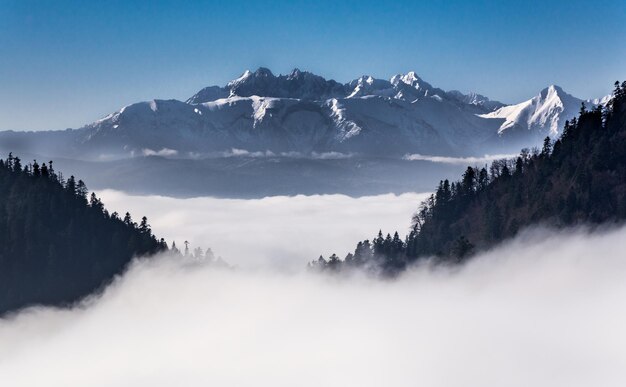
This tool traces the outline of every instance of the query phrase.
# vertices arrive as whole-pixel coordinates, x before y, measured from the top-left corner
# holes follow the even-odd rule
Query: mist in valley
[[[626,387],[626,131],[626,1],[471,2],[467,1],[197,1],[192,4],[172,1],[0,1],[0,387]]]
[[[356,199],[338,196],[264,198],[256,201],[135,197],[111,190],[100,193],[112,211],[121,206],[148,215],[154,229],[180,243],[187,237],[194,245],[208,246],[238,268],[226,269],[164,256],[137,261],[100,295],[91,297],[72,309],[32,308],[0,320],[0,373],[4,384],[12,386],[46,385],[135,386],[273,385],[278,386],[412,386],[417,385],[442,386],[475,385],[488,386],[613,386],[622,379],[626,361],[626,339],[622,333],[625,324],[626,264],[621,253],[626,247],[626,227],[592,231],[582,228],[557,231],[536,227],[461,266],[449,268],[420,264],[394,280],[383,280],[356,273],[347,276],[308,272],[304,263],[322,253],[346,254],[358,239],[372,237],[379,226],[385,229],[408,227],[408,215],[423,195],[389,195]]]
[[[109,209],[123,214],[128,210],[133,215],[146,215],[152,227],[159,237],[163,237],[170,243],[175,240],[179,249],[184,249],[183,242],[188,240],[192,250],[197,247],[205,249],[209,247],[231,264],[246,267],[270,266],[287,270],[298,270],[321,254],[327,256],[335,253],[342,256],[353,250],[359,240],[372,239],[379,231],[407,233],[410,226],[410,216],[429,194],[406,193],[400,195],[390,194],[353,198],[345,195],[277,196],[246,200],[203,197],[184,199],[161,196],[147,196],[131,195],[118,191],[104,190],[97,193]]]

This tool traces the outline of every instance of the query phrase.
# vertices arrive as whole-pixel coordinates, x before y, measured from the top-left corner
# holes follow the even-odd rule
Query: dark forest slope
[[[422,204],[413,218],[412,232],[403,240],[397,235],[384,237],[381,232],[373,241],[360,242],[354,254],[349,254],[343,262],[334,255],[328,260],[320,259],[312,264],[317,267],[334,268],[349,266],[369,266],[393,273],[423,257],[434,257],[443,262],[460,262],[477,250],[487,248],[516,234],[521,228],[540,223],[558,227],[580,224],[595,224],[623,221],[626,217],[626,83],[616,83],[613,100],[605,107],[587,111],[583,104],[578,118],[566,123],[562,137],[554,143],[547,137],[541,150],[523,150],[517,159],[495,161],[489,168],[468,167],[461,180],[457,182],[442,181],[434,194]]]
[[[32,304],[61,305],[73,302],[97,289],[123,270],[134,256],[148,255],[166,249],[165,241],[159,241],[153,236],[145,218],[138,226],[127,213],[123,220],[115,213],[109,214],[96,196],[87,197],[87,189],[81,180],[76,182],[73,176],[66,181],[52,169],[52,162],[40,166],[36,163],[24,167],[19,158],[9,155],[8,159],[0,161],[0,314]]]

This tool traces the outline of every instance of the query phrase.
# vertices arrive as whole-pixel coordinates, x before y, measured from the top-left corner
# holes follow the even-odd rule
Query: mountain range
[[[395,75],[388,80],[364,76],[345,84],[297,69],[286,75],[275,75],[265,67],[246,72],[226,85],[205,87],[187,100],[155,100],[131,104],[81,128],[58,131],[21,132],[0,131],[0,152],[20,154],[26,160],[53,160],[69,174],[88,176],[92,189],[113,188],[135,193],[181,196],[260,197],[271,195],[341,193],[355,196],[394,192],[423,192],[432,189],[441,177],[451,178],[460,173],[466,162],[485,164],[496,155],[518,153],[520,148],[538,146],[546,135],[556,137],[567,119],[576,115],[583,100],[569,95],[557,86],[549,86],[534,97],[519,104],[507,105],[478,94],[442,90],[421,79],[415,72]],[[606,99],[585,101],[588,106],[606,103]]]
[[[0,141],[8,150],[89,160],[117,159],[135,156],[164,156],[186,158],[221,157],[239,153],[285,156],[341,157],[352,155],[399,158],[411,153],[445,156],[466,156],[517,151],[520,147],[537,145],[546,135],[557,136],[565,121],[575,116],[583,100],[569,95],[556,85],[549,86],[534,97],[518,104],[507,105],[476,93],[464,94],[456,90],[445,91],[426,82],[414,72],[395,75],[388,80],[364,76],[344,84],[296,68],[287,75],[274,75],[269,69],[260,68],[253,72],[247,71],[224,87],[212,86],[204,88],[184,102],[176,100],[154,100],[132,104],[81,128],[72,130],[39,132],[0,132]],[[587,100],[588,105],[603,102]]]

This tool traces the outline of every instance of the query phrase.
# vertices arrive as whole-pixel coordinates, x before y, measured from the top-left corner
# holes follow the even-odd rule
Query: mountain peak
[[[425,83],[417,74],[415,71],[410,71],[405,74],[397,74],[393,76],[390,80],[392,84],[396,85],[401,82],[410,86],[415,86],[421,83]]]
[[[245,81],[250,78],[253,74],[250,70],[245,70],[243,74],[239,77],[231,81],[227,84],[227,87],[231,87],[232,85],[236,85],[241,83]]]
[[[418,76],[417,75],[415,71],[411,71],[403,75],[401,74],[400,73],[399,78],[400,80],[409,85],[414,85],[414,84],[419,82],[423,82],[423,80]]]
[[[288,76],[288,78],[292,78],[290,79],[296,78],[302,75],[303,73],[299,68],[294,68]],[[303,72],[305,73],[307,72]]]
[[[348,83],[346,86],[348,90],[348,94],[346,98],[355,98],[370,95],[379,95],[391,97],[395,92],[391,84],[387,80],[377,79],[369,75],[362,75],[362,76]]]
[[[560,86],[553,84],[552,84],[547,87],[543,89],[540,93],[543,96],[553,95],[566,94]]]
[[[275,78],[274,74],[267,68],[263,67],[259,67],[258,69],[253,72],[249,70],[245,70],[244,72],[240,77],[233,80],[228,83],[226,87],[231,87],[239,85],[248,82],[252,81],[253,79],[264,78]]]
[[[375,80],[376,79],[369,75],[363,75],[357,79],[357,83],[372,85],[375,81]]]
[[[433,91],[435,90],[432,85],[420,78],[415,71],[410,71],[405,74],[397,74],[392,77],[390,81],[395,87],[402,88],[406,89],[407,85],[411,89],[418,91],[418,96],[425,96],[430,94],[429,91]]]
[[[566,92],[560,87],[557,85],[551,84],[551,85],[543,89],[540,93],[535,99],[537,99],[540,101],[545,101],[545,103],[552,101],[552,103],[566,104],[570,103],[573,104],[580,105],[581,100],[573,96]]]
[[[265,67],[259,67],[254,73],[255,76],[258,77],[266,77],[270,78],[275,76],[274,75],[271,70]]]
[[[558,92],[563,92],[563,90],[560,86],[553,84],[551,84],[548,88],[548,89],[557,91]]]
[[[559,86],[552,84],[545,88],[536,96],[528,100],[515,105],[509,105],[483,116],[491,118],[503,118],[505,119],[499,130],[499,134],[520,129],[520,128],[535,130],[538,136],[543,136],[548,135],[554,138],[558,136],[564,124],[565,120],[575,117],[582,101],[579,99],[567,93]]]

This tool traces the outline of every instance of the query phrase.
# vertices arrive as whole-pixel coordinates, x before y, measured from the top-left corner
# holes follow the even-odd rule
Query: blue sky
[[[529,98],[553,82],[579,98],[597,97],[610,92],[613,81],[626,78],[626,1],[436,1],[183,1],[60,1],[0,0],[0,130],[57,129],[82,126],[130,103],[157,98],[185,99],[204,86],[215,84],[222,85],[245,70],[265,66],[277,73],[285,73],[296,67],[344,82],[365,74],[386,78],[396,73],[413,70],[436,87],[478,92],[511,104]]]

